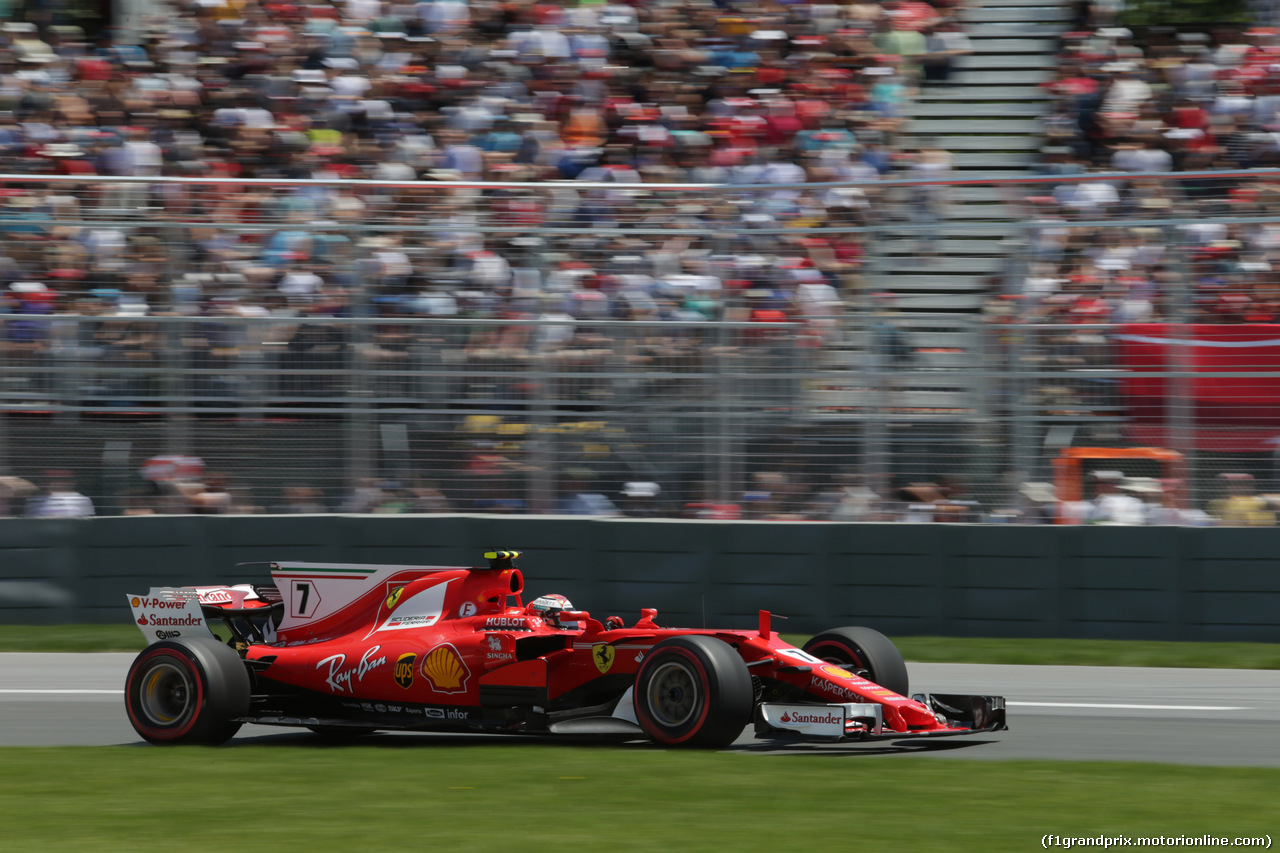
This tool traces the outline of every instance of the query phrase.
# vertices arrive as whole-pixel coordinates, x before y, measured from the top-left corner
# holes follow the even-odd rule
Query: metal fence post
[[[1185,492],[1189,508],[1196,508],[1204,502],[1200,482],[1200,463],[1196,446],[1196,426],[1193,405],[1194,376],[1191,355],[1192,292],[1187,273],[1191,260],[1188,251],[1178,251],[1178,263],[1174,265],[1175,272],[1171,280],[1174,287],[1171,303],[1174,307],[1170,330],[1175,338],[1168,346],[1171,371],[1166,385],[1165,432],[1168,448],[1183,453],[1186,475]]]

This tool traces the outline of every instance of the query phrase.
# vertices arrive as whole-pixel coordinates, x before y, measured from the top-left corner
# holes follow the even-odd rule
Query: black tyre
[[[873,629],[865,627],[845,627],[828,630],[815,636],[803,646],[803,650],[823,660],[850,670],[902,696],[908,696],[909,680],[905,662],[900,652],[888,637]]]
[[[653,740],[664,745],[716,749],[723,748],[734,742],[750,720],[754,705],[754,694],[749,672],[738,653],[726,643],[714,637],[691,635],[668,639],[656,644],[645,656],[637,672],[634,690],[634,708],[640,725]]]
[[[130,667],[125,686],[125,705],[131,724],[144,739],[154,744],[221,744],[231,738],[242,725],[237,719],[249,712],[250,684],[247,669],[235,651],[213,638],[181,638],[153,644],[141,652]]]

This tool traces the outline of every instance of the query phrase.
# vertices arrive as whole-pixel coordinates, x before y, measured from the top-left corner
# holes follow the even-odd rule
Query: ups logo
[[[394,680],[402,688],[407,689],[412,685],[414,677],[414,671],[416,659],[416,655],[412,653],[407,653],[398,657],[394,669]]]

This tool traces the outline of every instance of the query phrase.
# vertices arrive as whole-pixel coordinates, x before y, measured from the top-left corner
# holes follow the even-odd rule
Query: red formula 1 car
[[[920,694],[909,698],[906,665],[892,642],[876,631],[859,627],[828,630],[795,649],[771,630],[768,611],[761,611],[758,630],[660,628],[650,608],[630,627],[614,616],[601,622],[556,594],[521,604],[524,581],[512,551],[487,553],[488,566],[472,568],[303,563],[271,563],[274,585],[161,588],[129,597],[134,617],[150,642],[129,669],[125,689],[126,710],[135,731],[152,744],[225,743],[245,722],[299,727],[333,735],[389,730],[446,729],[495,732],[606,735],[649,739],[665,745],[720,748],[734,742],[751,722],[758,737],[811,737],[832,740],[958,735],[1005,729],[1004,699],[996,696]],[[215,635],[210,623],[219,624],[224,638]]]

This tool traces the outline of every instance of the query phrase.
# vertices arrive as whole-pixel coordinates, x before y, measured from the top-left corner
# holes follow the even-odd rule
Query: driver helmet
[[[576,622],[562,623],[560,617],[561,611],[570,611],[574,609],[570,601],[564,595],[552,593],[540,596],[530,603],[526,609],[528,614],[540,617],[551,627],[561,629],[574,629],[578,627]]]

